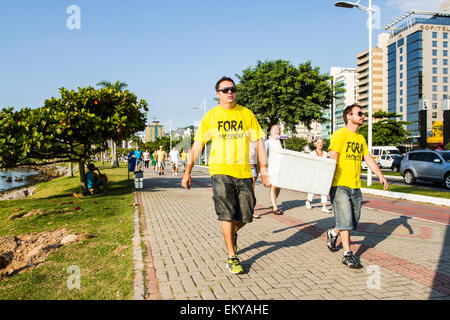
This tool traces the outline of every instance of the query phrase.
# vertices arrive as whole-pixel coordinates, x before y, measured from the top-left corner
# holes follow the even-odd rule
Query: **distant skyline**
[[[222,3],[203,0],[193,1],[103,1],[72,0],[26,1],[17,0],[0,3],[1,56],[0,63],[0,107],[41,107],[46,99],[59,96],[58,87],[73,89],[95,84],[102,80],[127,82],[129,90],[149,102],[148,123],[157,120],[169,131],[168,120],[172,117],[172,129],[192,125],[203,117],[203,109],[192,110],[206,99],[208,110],[216,105],[214,87],[216,81],[225,74],[238,81],[236,74],[241,74],[245,68],[256,65],[257,61],[284,59],[295,65],[311,60],[313,66],[319,66],[322,73],[329,73],[331,66],[356,67],[356,54],[368,48],[367,14],[357,9],[344,9],[333,6],[335,1],[321,0],[240,1],[234,0]],[[372,5],[380,7],[379,28],[411,9],[432,10],[437,12],[443,0],[373,0]],[[80,9],[80,29],[69,29],[66,23],[74,23],[71,12],[65,12],[73,4]],[[375,46],[377,37],[382,30],[376,29],[373,34]],[[368,0],[362,0],[361,4],[368,5]]]

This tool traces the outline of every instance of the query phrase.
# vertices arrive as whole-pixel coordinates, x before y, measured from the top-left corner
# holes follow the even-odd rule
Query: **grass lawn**
[[[0,280],[0,299],[126,299],[132,299],[133,279],[134,275],[132,257],[133,215],[134,207],[129,205],[134,202],[132,178],[127,182],[127,167],[112,168],[106,165],[100,170],[108,175],[110,192],[76,199],[72,194],[81,191],[79,176],[59,178],[52,181],[39,184],[33,196],[28,199],[0,201],[0,236],[18,236],[24,234],[67,228],[72,233],[86,233],[89,237],[81,242],[60,247],[49,256],[45,263],[33,269]],[[79,266],[81,278],[80,288],[69,290],[66,284],[72,273],[68,273],[68,267]],[[45,214],[10,220],[9,217],[19,211],[27,212],[33,209],[42,209]],[[62,210],[79,206],[82,210]]]
[[[388,191],[405,193],[421,195],[441,198],[450,199],[450,193],[444,189],[441,191],[431,190],[418,187],[414,186],[405,186],[393,185],[389,185]],[[361,187],[365,188],[381,190],[383,189],[383,185],[377,182],[372,182],[372,185],[369,187],[367,187],[367,181],[361,179]]]

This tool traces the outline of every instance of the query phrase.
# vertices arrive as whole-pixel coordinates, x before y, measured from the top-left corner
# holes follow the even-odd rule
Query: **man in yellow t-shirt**
[[[354,104],[345,108],[343,115],[346,126],[338,130],[332,134],[329,149],[330,158],[335,159],[337,163],[336,169],[330,192],[330,196],[335,217],[335,226],[327,230],[327,247],[332,251],[336,251],[336,242],[339,234],[341,236],[341,240],[344,252],[342,263],[351,268],[361,268],[362,266],[350,249],[350,230],[356,230],[359,222],[361,212],[362,200],[360,175],[362,158],[363,158],[371,170],[375,173],[386,190],[389,185],[375,161],[371,156],[364,137],[356,132],[364,121],[364,115],[359,105]]]
[[[157,152],[157,160],[159,173],[157,174],[162,175],[164,175],[164,168],[165,162],[167,158],[167,155],[163,148],[163,146],[160,146],[158,151]]]
[[[247,223],[251,223],[256,202],[252,185],[252,178],[251,165],[249,159],[249,141],[256,142],[257,150],[257,160],[261,170],[261,177],[264,185],[268,187],[267,163],[263,140],[264,134],[254,114],[248,109],[236,103],[236,89],[234,81],[230,78],[224,76],[216,84],[216,93],[220,104],[205,114],[195,136],[194,141],[182,181],[182,186],[189,190],[191,185],[191,173],[194,161],[200,154],[206,142],[211,141],[211,151],[209,161],[209,167],[213,190],[213,197],[215,209],[218,219],[222,221],[222,230],[228,254],[227,267],[231,273],[238,274],[244,272],[236,253],[237,232]]]

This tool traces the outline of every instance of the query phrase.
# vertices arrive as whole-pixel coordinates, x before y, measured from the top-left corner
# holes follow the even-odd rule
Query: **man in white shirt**
[[[268,155],[268,159],[270,159],[270,150],[273,149],[282,149],[282,146],[280,140],[280,127],[277,125],[273,125],[270,130],[270,138],[266,141],[265,142],[266,154]],[[273,209],[273,214],[280,215],[284,214],[278,209],[278,208],[276,204],[276,200],[279,195],[280,191],[280,188],[271,185],[269,193],[272,207]]]
[[[174,176],[177,175],[178,175],[178,170],[180,162],[180,154],[178,150],[174,147],[173,148],[169,153],[169,161],[171,162],[172,166],[172,171]]]

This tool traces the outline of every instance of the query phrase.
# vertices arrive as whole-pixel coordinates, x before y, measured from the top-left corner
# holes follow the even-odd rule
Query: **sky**
[[[117,0],[28,0],[0,1],[0,108],[13,107],[17,110],[24,107],[41,107],[46,99],[59,96],[59,88],[75,89],[95,84],[102,80],[127,82],[129,90],[149,103],[148,122],[157,120],[169,130],[169,118],[173,129],[189,126],[201,120],[204,110],[192,108],[200,106],[205,98],[208,110],[216,106],[214,85],[221,76],[230,76],[236,81],[244,69],[255,66],[258,61],[284,59],[295,65],[309,61],[315,66],[319,66],[322,73],[329,73],[331,66],[356,67],[356,54],[368,48],[367,13],[357,9],[336,8],[332,0],[230,0],[226,1],[196,0],[189,1]],[[374,45],[382,27],[411,9],[438,11],[441,0],[373,0],[371,5],[379,7],[379,14],[374,17]],[[368,7],[368,0],[362,0],[361,4]],[[75,5],[80,12],[70,10]]]

